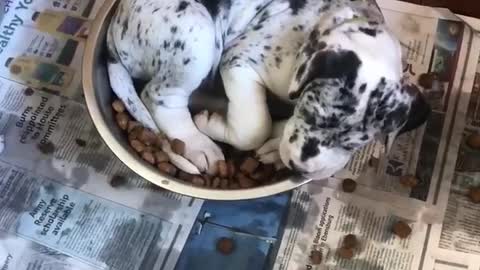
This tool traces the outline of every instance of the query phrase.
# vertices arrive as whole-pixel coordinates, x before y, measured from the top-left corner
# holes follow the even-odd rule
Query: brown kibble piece
[[[232,189],[240,189],[240,186],[238,182],[230,182],[229,184],[229,188]]]
[[[255,181],[240,173],[237,176],[238,183],[241,188],[251,188],[255,186],[256,184],[256,182]]]
[[[114,175],[110,180],[110,182],[109,182],[112,187],[116,187],[121,186],[127,183],[127,179],[123,176],[119,175]]]
[[[222,160],[219,160],[218,162],[217,160],[218,174],[221,178],[225,178],[229,176],[228,166],[226,161]]]
[[[180,155],[184,155],[185,151],[185,143],[181,140],[177,139],[173,139],[171,142],[172,151],[177,154]]]
[[[229,185],[229,180],[227,179],[221,179],[220,186],[221,189],[228,189]]]
[[[357,247],[358,243],[358,241],[355,235],[353,234],[349,234],[345,236],[342,243],[342,247],[353,249]]]
[[[115,100],[112,104],[112,106],[115,112],[120,113],[124,112],[125,111],[125,107],[123,102],[120,100]]]
[[[87,144],[85,140],[77,138],[78,139],[75,139],[76,144],[80,147],[85,147],[86,145]]]
[[[377,168],[379,165],[379,159],[375,157],[371,157],[369,160],[368,164],[370,167]]]
[[[198,186],[205,186],[205,180],[200,176],[197,175],[193,176],[193,177],[191,181],[193,185]]]
[[[253,173],[252,173],[250,177],[255,180],[261,182],[266,182],[272,179],[273,175],[274,175],[275,171],[274,165],[269,164],[267,165],[263,165]]]
[[[167,162],[162,162],[157,164],[157,168],[161,171],[169,175],[174,176],[175,176],[176,172],[177,172],[177,168],[171,164]]]
[[[133,149],[137,152],[140,153],[144,151],[146,147],[142,142],[136,139],[135,139],[131,141],[130,140],[130,144]]]
[[[233,178],[235,176],[236,172],[236,168],[233,160],[228,160],[227,162],[228,174],[228,178]]]
[[[480,203],[480,187],[473,187],[471,188],[470,189],[468,195],[472,202],[476,203]]]
[[[292,176],[294,172],[287,168],[283,168],[275,172],[274,179],[276,181],[282,181]]]
[[[322,263],[322,252],[317,250],[313,250],[312,252],[311,250],[310,259],[312,264],[314,265],[318,265]]]
[[[344,179],[342,183],[342,187],[343,191],[347,193],[351,193],[355,191],[357,184],[354,180],[350,179],[346,178],[348,179]]]
[[[189,182],[191,182],[194,176],[195,175],[189,174],[183,171],[179,171],[178,175],[178,179],[179,178],[182,180]]]
[[[144,143],[144,144],[148,146],[153,145],[156,141],[157,137],[155,134],[155,133],[148,129],[143,128],[139,134],[137,139]]]
[[[353,258],[354,254],[352,249],[350,248],[342,247],[337,250],[337,252],[338,256],[344,259],[349,259]]]
[[[121,130],[127,130],[129,119],[129,115],[124,112],[116,114],[116,121],[118,125]]]
[[[42,153],[47,155],[49,154],[53,154],[55,150],[55,147],[53,143],[49,141],[48,141],[44,143],[39,143],[37,146],[38,150]]]
[[[130,121],[128,122],[127,131],[128,133],[132,132],[134,129],[138,127],[139,128],[143,128],[141,124],[142,123],[140,123],[136,121]]]
[[[467,145],[472,148],[478,150],[480,150],[480,134],[474,133],[476,134],[471,134],[467,139]]]
[[[216,244],[217,251],[224,255],[228,255],[232,253],[235,247],[233,239],[225,237],[221,237],[217,242],[217,246]]]
[[[149,151],[144,151],[142,154],[142,158],[149,163],[153,165],[156,163],[155,157],[153,153]]]
[[[400,176],[400,184],[403,186],[412,188],[418,185],[418,180],[415,176],[411,175]]]
[[[255,159],[251,157],[248,157],[248,158],[244,160],[240,167],[240,171],[248,175],[252,174],[257,168],[258,167],[260,163]]]
[[[435,80],[436,76],[434,73],[424,73],[419,76],[418,83],[421,87],[428,89],[431,89]]]
[[[212,182],[212,183],[211,187],[215,189],[219,188],[221,183],[221,179],[218,177],[217,177],[213,179]]]
[[[399,237],[403,239],[404,238],[406,238],[411,234],[412,230],[408,224],[402,221],[397,221],[393,226],[393,232]]]
[[[138,126],[133,128],[132,129],[128,134],[128,138],[131,142],[131,140],[135,140],[139,137],[141,132],[142,132],[144,128],[142,126]]]
[[[158,150],[154,152],[155,159],[157,163],[166,162],[170,161],[169,160],[169,159],[168,155],[164,152],[160,150]]]

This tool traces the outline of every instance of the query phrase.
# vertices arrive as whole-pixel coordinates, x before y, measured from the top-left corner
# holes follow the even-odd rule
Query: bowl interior
[[[234,190],[223,190],[204,188],[191,185],[183,181],[161,173],[143,160],[129,147],[127,139],[123,131],[119,129],[116,123],[111,105],[114,99],[114,95],[111,89],[106,68],[106,31],[115,8],[115,0],[106,0],[99,12],[90,30],[85,51],[82,71],[85,98],[90,115],[101,137],[116,156],[132,170],[149,181],[165,189],[182,194],[198,198],[218,200],[235,200],[259,198],[279,193],[293,189],[311,180],[303,179],[293,177],[273,184],[248,189]],[[198,105],[206,104],[201,97],[192,102]],[[218,102],[214,102],[216,107],[221,107]]]

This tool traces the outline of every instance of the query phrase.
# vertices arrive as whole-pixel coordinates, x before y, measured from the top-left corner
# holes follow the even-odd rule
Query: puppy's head
[[[290,99],[296,100],[294,115],[287,122],[279,149],[282,161],[288,167],[303,173],[312,178],[319,179],[331,176],[345,166],[355,151],[380,135],[390,135],[390,141],[396,136],[421,126],[427,119],[430,109],[422,94],[415,86],[403,82],[401,78],[401,56],[383,55],[379,52],[378,57],[384,57],[384,60],[379,61],[364,51],[341,48],[340,46],[329,46],[319,41],[315,50],[307,47],[309,56],[305,57],[305,45],[289,90]],[[351,46],[357,48],[362,46]]]

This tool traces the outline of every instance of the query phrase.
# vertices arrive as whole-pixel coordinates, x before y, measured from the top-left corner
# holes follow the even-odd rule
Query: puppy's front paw
[[[223,140],[225,129],[225,122],[223,117],[219,114],[214,112],[210,114],[207,110],[205,110],[194,116],[194,120],[195,124],[200,131],[210,137],[218,139]]]
[[[273,138],[264,143],[260,148],[256,150],[256,153],[262,163],[269,164],[273,164],[278,162],[279,161],[281,162],[279,151],[279,147],[281,138]]]
[[[185,142],[185,151],[184,156],[194,164],[198,168],[200,172],[205,172],[215,170],[216,165],[217,161],[225,159],[222,151],[219,146],[212,141],[212,140],[202,133],[198,132],[199,133],[192,134],[183,138],[178,138]]]

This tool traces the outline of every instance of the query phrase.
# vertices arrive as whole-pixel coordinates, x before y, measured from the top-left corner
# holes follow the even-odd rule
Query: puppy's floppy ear
[[[288,93],[290,99],[295,99],[299,97],[304,89],[312,80],[319,79],[340,79],[343,84],[347,87],[353,87],[354,82],[356,79],[358,70],[361,64],[361,61],[355,52],[343,50],[339,51],[327,50],[322,50],[325,48],[326,44],[320,47],[323,49],[310,53],[304,51],[299,58],[294,73],[294,77],[289,87]]]
[[[390,128],[390,132],[386,136],[385,144],[386,152],[389,152],[396,138],[400,135],[418,128],[424,124],[427,120],[431,112],[431,107],[427,102],[424,96],[420,91],[416,85],[412,84],[404,84],[402,87],[402,92],[409,96],[411,100],[410,108],[406,117],[406,119],[401,126],[395,129]]]
[[[416,85],[412,84],[405,84],[403,87],[406,92],[413,97],[413,99],[408,116],[407,121],[403,126],[399,132],[398,135],[411,131],[423,125],[427,120],[431,113],[431,107],[427,102],[424,95],[420,91]]]

